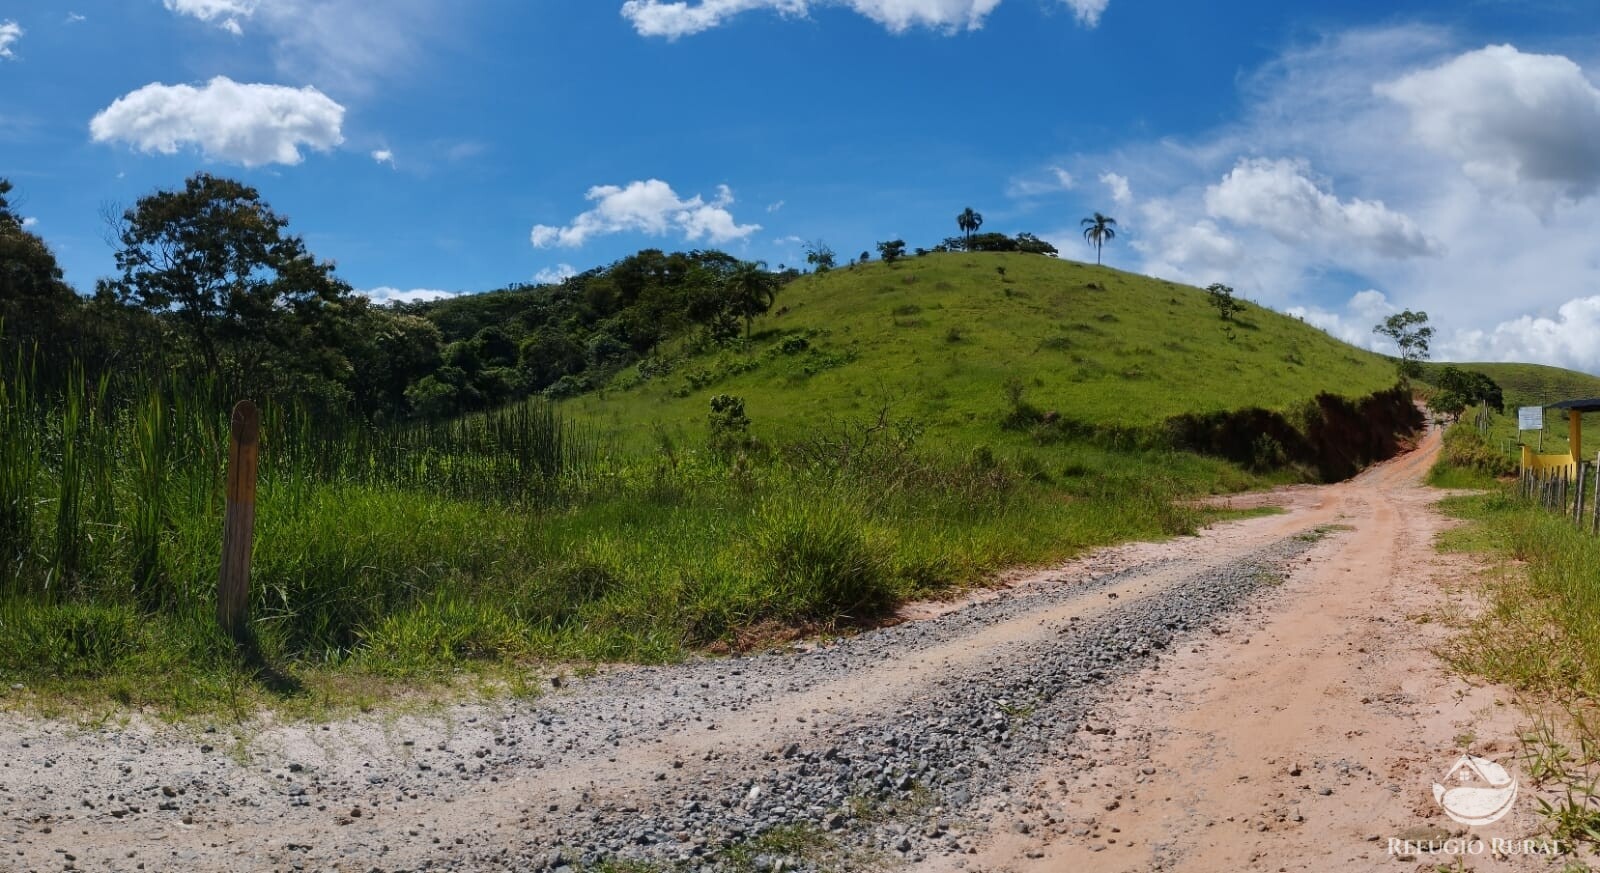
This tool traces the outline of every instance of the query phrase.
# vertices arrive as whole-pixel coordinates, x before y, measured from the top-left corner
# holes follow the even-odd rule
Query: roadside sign
[[[1525,406],[1518,409],[1518,422],[1519,430],[1542,430],[1544,420],[1543,407],[1537,406]]]

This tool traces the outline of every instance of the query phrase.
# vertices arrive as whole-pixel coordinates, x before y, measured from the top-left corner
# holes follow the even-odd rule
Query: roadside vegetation
[[[1473,591],[1482,607],[1443,654],[1459,671],[1516,689],[1533,722],[1522,747],[1524,769],[1541,789],[1538,802],[1553,836],[1570,846],[1600,847],[1600,667],[1600,625],[1592,619],[1600,609],[1600,543],[1587,521],[1577,526],[1570,515],[1551,511],[1518,496],[1512,482],[1518,466],[1503,434],[1516,431],[1515,405],[1542,403],[1552,375],[1581,393],[1591,378],[1563,371],[1537,372],[1538,382],[1518,381],[1519,369],[1485,368],[1479,371],[1509,378],[1505,388],[1508,415],[1493,415],[1486,437],[1468,422],[1457,423],[1446,432],[1441,457],[1429,475],[1430,485],[1476,491],[1442,500],[1441,509],[1467,523],[1440,535],[1441,549],[1474,553],[1489,558],[1489,564],[1473,581]],[[1565,449],[1564,428],[1558,448],[1546,443],[1547,453]]]
[[[906,599],[945,596],[1007,567],[1056,561],[1096,545],[1184,534],[1221,515],[1194,498],[1286,482],[1338,478],[1389,454],[1418,420],[1387,359],[1346,346],[1299,322],[1231,297],[1050,257],[1054,249],[1027,234],[977,233],[982,216],[963,214],[962,236],[909,256],[898,239],[841,267],[823,242],[811,245],[813,273],[769,269],[715,252],[643,252],[552,286],[522,287],[423,305],[375,306],[314,257],[252,188],[205,174],[137,201],[117,226],[119,272],[85,299],[63,283],[47,248],[0,203],[0,246],[23,253],[0,270],[0,692],[14,704],[143,707],[166,713],[345,704],[476,681],[522,691],[528,665],[668,661],[695,652],[737,651],[878,622]],[[214,628],[228,408],[244,396],[264,409],[248,646],[238,649]]]

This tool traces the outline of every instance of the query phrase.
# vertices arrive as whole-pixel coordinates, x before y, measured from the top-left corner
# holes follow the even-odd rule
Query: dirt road
[[[575,870],[620,860],[697,869],[1162,870],[1367,870],[1455,862],[1457,856],[1418,854],[1417,840],[1456,834],[1466,868],[1548,869],[1549,858],[1470,853],[1470,838],[1523,838],[1537,826],[1529,801],[1495,824],[1470,830],[1448,820],[1431,790],[1463,751],[1509,763],[1519,716],[1496,692],[1448,676],[1429,650],[1446,637],[1459,559],[1438,555],[1431,540],[1442,524],[1419,481],[1439,445],[1434,434],[1416,451],[1339,485],[1278,491],[1284,514],[1217,526],[1196,537],[1108,549],[959,604],[911,607],[911,622],[796,652],[623,670],[563,682],[539,698],[463,705],[425,714],[371,715],[320,725],[257,724],[188,731],[136,723],[84,728],[11,715],[0,718],[0,870]]]

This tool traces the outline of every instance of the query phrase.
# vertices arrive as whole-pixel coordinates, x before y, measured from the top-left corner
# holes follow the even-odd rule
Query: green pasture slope
[[[1007,381],[1019,383],[1028,404],[1097,427],[1143,427],[1180,413],[1234,410],[1254,405],[1282,411],[1325,391],[1355,398],[1393,385],[1396,373],[1390,359],[1347,345],[1293,318],[1249,304],[1230,338],[1203,290],[1109,268],[1034,255],[949,253],[910,258],[891,264],[874,262],[804,277],[781,290],[772,312],[756,321],[749,349],[693,355],[669,347],[655,362],[623,372],[607,389],[569,401],[566,408],[637,444],[663,425],[686,432],[703,430],[709,398],[722,392],[742,396],[758,436],[779,441],[803,437],[828,421],[870,418],[887,405],[893,416],[917,419],[937,443],[964,448],[1024,441],[995,427],[1008,405]]]

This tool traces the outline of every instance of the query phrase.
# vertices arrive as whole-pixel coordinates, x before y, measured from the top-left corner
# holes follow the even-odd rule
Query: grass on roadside
[[[1600,584],[1600,539],[1567,517],[1518,498],[1483,469],[1470,464],[1485,442],[1468,428],[1456,427],[1447,435],[1446,452],[1429,479],[1436,486],[1488,489],[1482,493],[1447,498],[1439,504],[1446,513],[1470,522],[1439,535],[1440,549],[1488,555],[1493,561],[1479,577],[1482,609],[1443,652],[1456,670],[1507,685],[1525,696],[1536,726],[1522,741],[1525,769],[1542,790],[1537,803],[1553,838],[1568,846],[1600,847],[1600,683]]]

